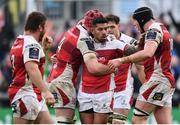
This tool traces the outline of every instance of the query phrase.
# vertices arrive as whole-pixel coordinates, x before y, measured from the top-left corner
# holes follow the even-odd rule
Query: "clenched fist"
[[[53,106],[55,103],[56,102],[54,97],[52,93],[49,91],[45,91],[47,92],[43,92],[42,94],[46,101],[47,105]]]
[[[120,59],[112,59],[114,60],[109,60],[108,65],[111,69],[113,67],[118,68],[121,64],[119,60]]]

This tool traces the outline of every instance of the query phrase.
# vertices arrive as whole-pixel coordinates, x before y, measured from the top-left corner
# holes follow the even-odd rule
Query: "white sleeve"
[[[28,62],[29,61],[34,61],[39,62],[41,57],[42,57],[44,53],[41,46],[37,43],[33,43],[26,45],[24,49],[23,57],[24,63]]]
[[[80,38],[77,44],[77,48],[79,49],[82,54],[83,55],[87,53],[95,53],[95,50],[93,41],[89,38]]]
[[[158,44],[158,45],[162,42],[163,36],[161,32],[160,31],[160,30],[153,28],[149,29],[146,33],[145,38],[146,43],[148,41],[152,41],[152,40],[157,42]]]
[[[122,40],[130,45],[135,46],[137,46],[137,40],[129,36],[122,33],[120,39],[121,40]]]
[[[128,43],[123,42],[125,41],[119,40],[116,40],[112,41],[117,43],[117,48],[123,51],[124,51],[124,49],[127,44]]]

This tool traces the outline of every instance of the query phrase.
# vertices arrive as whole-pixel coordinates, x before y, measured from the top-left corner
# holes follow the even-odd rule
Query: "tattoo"
[[[135,46],[130,45],[126,45],[124,49],[124,55],[127,56],[132,54],[138,51],[137,48],[133,47]]]

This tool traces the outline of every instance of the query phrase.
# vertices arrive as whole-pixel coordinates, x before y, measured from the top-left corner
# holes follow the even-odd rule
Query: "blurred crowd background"
[[[49,58],[55,52],[58,45],[60,39],[64,31],[65,31],[70,27],[78,22],[83,16],[86,11],[90,9],[98,9],[107,14],[114,14],[119,16],[121,21],[121,25],[120,29],[122,32],[135,38],[138,38],[138,33],[131,23],[131,19],[130,17],[133,11],[138,7],[143,6],[147,6],[152,8],[155,18],[166,25],[170,32],[173,38],[174,42],[172,54],[173,55],[172,62],[172,71],[176,80],[176,89],[175,93],[173,97],[173,107],[180,109],[180,76],[179,78],[180,70],[180,18],[179,14],[180,10],[180,0],[0,0],[0,115],[3,108],[10,108],[7,92],[8,87],[11,83],[12,79],[11,72],[11,66],[9,58],[9,51],[12,43],[16,36],[23,33],[23,27],[27,14],[33,11],[40,11],[44,13],[48,18],[48,34],[52,36],[54,40],[52,49],[47,52],[48,56],[46,57],[45,74],[45,80],[47,76],[51,65]],[[135,92],[134,96],[136,97],[139,88],[141,84],[137,78],[135,69],[133,73],[135,80],[134,86],[135,88]],[[2,122],[0,117],[0,123]]]

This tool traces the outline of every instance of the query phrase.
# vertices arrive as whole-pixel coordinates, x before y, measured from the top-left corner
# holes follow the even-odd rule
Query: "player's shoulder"
[[[164,24],[157,22],[152,23],[149,27],[148,30],[148,31],[152,31],[162,33],[162,28],[160,27]]]
[[[82,37],[84,40],[84,38],[88,38],[89,36],[86,30],[85,29],[85,28],[80,25],[76,25],[72,27],[67,31],[66,30],[65,36],[67,40],[70,39],[69,42],[79,41]]]
[[[27,35],[23,35],[19,37],[24,39],[24,47],[27,48],[32,48],[30,47],[34,48],[32,47],[41,48],[41,46],[36,40],[33,36]]]
[[[108,35],[107,38],[106,44],[106,48],[117,49],[121,48],[127,44],[126,42],[125,44],[125,42],[118,39],[115,39],[117,38],[113,35]]]
[[[108,34],[106,42],[108,44],[115,44],[113,45],[120,44],[117,42],[124,42],[119,40],[121,39],[117,39],[114,35],[110,34]]]
[[[128,41],[128,42],[132,40],[133,38],[134,40],[134,38],[123,33],[122,32],[119,40],[126,41],[124,42]]]
[[[122,32],[119,40],[123,42],[128,44],[132,44],[136,42],[137,40],[134,38],[123,33]]]
[[[81,25],[77,25],[76,27],[78,28],[80,33],[79,38],[89,38],[89,35],[86,29]]]
[[[92,39],[85,28],[81,25],[77,25],[78,30],[79,28],[80,33],[79,37],[77,41],[78,41],[78,44],[90,43],[93,44],[94,43]]]

